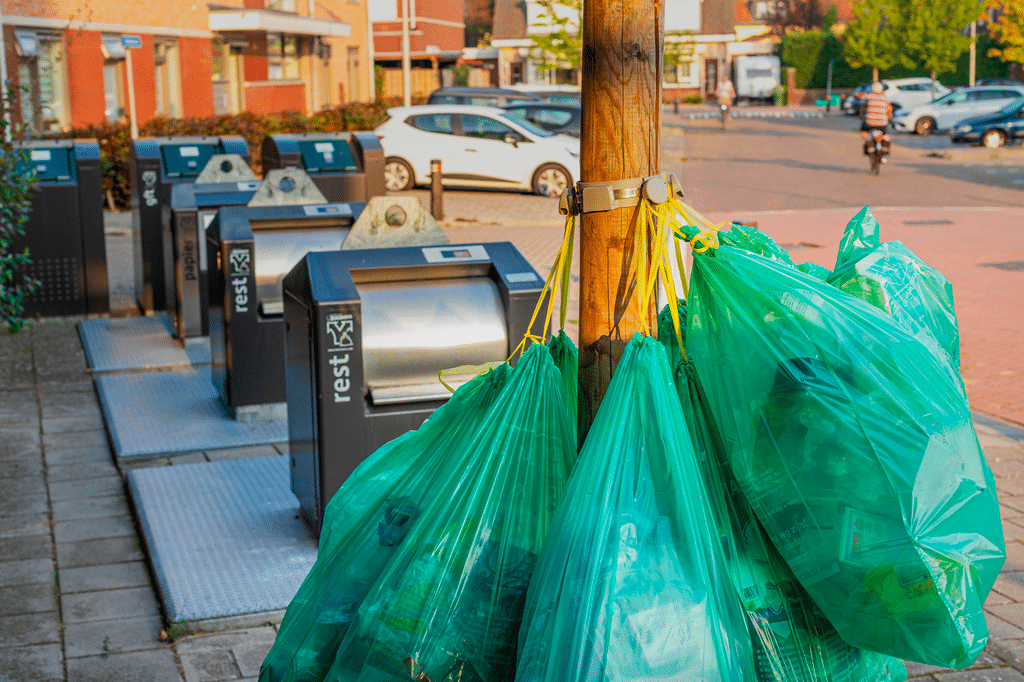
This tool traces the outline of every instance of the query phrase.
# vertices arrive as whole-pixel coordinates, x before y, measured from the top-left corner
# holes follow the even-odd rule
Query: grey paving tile
[[[0,587],[6,587],[44,583],[48,584],[52,583],[54,570],[52,559],[48,557],[44,558],[13,561],[0,561]]]
[[[43,491],[33,491],[26,494],[16,491],[8,495],[0,495],[0,516],[42,513],[47,511],[47,498],[44,486]]]
[[[270,456],[279,454],[273,445],[266,445],[252,446],[237,448],[228,448],[217,450],[209,450],[205,452],[211,461],[219,461]]]
[[[110,564],[62,569],[60,573],[60,581],[61,591],[65,593],[72,593],[99,590],[107,590],[120,588],[149,587],[150,583],[148,573],[144,563],[139,561],[120,564]]]
[[[1005,620],[1001,617],[997,617],[990,613],[986,613],[986,622],[988,626],[990,634],[990,640],[1013,639],[1019,639],[1024,638],[1024,630]],[[990,609],[1000,609],[1001,605],[994,605]],[[1015,621],[1016,624],[1024,625],[1019,619]],[[989,611],[988,607],[985,611]]]
[[[102,412],[99,406],[98,399],[90,392],[71,392],[62,394],[48,401],[45,397],[41,397],[42,407],[42,416],[43,420],[67,417],[75,418],[94,417],[102,419]]]
[[[12,616],[46,612],[55,610],[55,586],[52,582],[0,588],[0,616]]]
[[[987,613],[993,614],[1010,623],[1019,626],[1024,626],[1024,604],[1013,603],[1007,604],[996,604],[985,608]]]
[[[53,502],[74,499],[82,499],[96,497],[108,497],[123,494],[124,490],[123,482],[118,475],[105,478],[95,479],[88,479],[80,481],[66,481],[54,482],[49,485],[50,497]]]
[[[1017,542],[1024,540],[1024,525],[1022,525],[1023,519],[1007,519],[1003,521],[1003,528],[1004,538],[1006,543]]]
[[[51,434],[95,431],[104,429],[104,421],[99,413],[79,416],[65,416],[49,418],[43,418],[42,423],[44,438],[48,438]]]
[[[175,649],[180,653],[214,650],[232,650],[240,647],[255,646],[266,644],[272,644],[276,636],[276,631],[273,627],[268,625],[236,631],[212,633],[201,633],[176,640]]]
[[[118,476],[119,472],[111,461],[97,461],[95,462],[82,462],[68,465],[50,466],[47,470],[48,479],[51,483],[67,481]]]
[[[0,497],[26,497],[36,495],[42,496],[45,499],[47,492],[44,476],[39,474],[18,478],[0,478]]]
[[[38,425],[34,429],[28,428],[9,428],[0,430],[0,461],[8,457],[36,450],[41,442],[38,431]]]
[[[1024,572],[1018,572],[1002,571],[995,583],[994,589],[1016,602],[1024,602]]]
[[[1024,675],[1010,667],[992,668],[939,673],[933,676],[939,682],[1024,682]]]
[[[0,460],[0,478],[7,479],[14,479],[35,476],[43,476],[43,459],[41,447],[33,447],[16,454],[11,454]]]
[[[31,535],[43,535],[49,533],[50,525],[47,514],[36,512],[35,513],[0,516],[0,537],[11,537]]]
[[[233,648],[232,653],[243,677],[247,677],[257,678],[262,664],[273,645],[273,640],[263,643]]]
[[[37,414],[38,410],[36,392],[32,389],[18,389],[10,390],[0,391],[0,414]]]
[[[64,624],[138,617],[159,616],[159,610],[154,593],[150,588],[146,587],[66,594],[61,594],[62,616]]]
[[[5,682],[38,681],[55,681],[64,679],[61,651],[59,643],[33,646],[23,646],[8,648],[0,647],[0,679]]]
[[[280,455],[281,454],[287,455],[290,451],[290,446],[288,442],[284,443],[280,443],[273,445]]]
[[[949,668],[941,667],[909,661],[905,662],[908,676],[912,677],[924,675],[929,675],[941,672],[950,672]],[[968,667],[969,669],[993,667],[1004,665],[1003,661],[987,651],[982,651],[975,663]]]
[[[82,462],[113,462],[113,458],[109,447],[105,444],[101,446],[71,447],[62,448],[48,447],[45,454],[46,461],[48,466],[70,465]]]
[[[1020,669],[1024,668],[1024,640],[1018,639],[1006,639],[1002,640],[990,640],[986,647],[986,651],[991,652],[1001,660],[1011,665],[1016,669]]]
[[[190,453],[185,453],[173,455],[168,458],[172,465],[179,465],[206,462],[208,461],[204,453],[202,452],[188,452]]]
[[[55,610],[45,613],[0,617],[0,648],[16,646],[53,643],[59,641],[57,616]]]
[[[155,649],[163,649],[167,646],[160,641],[159,633],[162,628],[162,619],[156,615],[147,617],[65,624],[64,638],[66,655],[70,658],[86,656],[109,655],[126,652]]]
[[[173,653],[167,649],[156,650],[80,658],[69,658],[67,662],[68,673],[67,682],[182,682],[176,666]]]
[[[28,536],[0,537],[0,556],[6,561],[13,561],[37,559],[51,559],[52,553],[50,538],[45,535],[26,535]]]
[[[56,449],[95,447],[109,447],[108,441],[105,431],[101,430],[86,431],[59,433],[46,433],[43,443],[48,449]]]
[[[179,652],[179,658],[181,662],[186,682],[218,682],[224,680],[236,680],[240,677],[238,669],[229,651],[210,650],[183,654]]]
[[[9,429],[22,429],[34,427],[38,429],[39,421],[38,414],[30,411],[24,412],[0,412],[0,430]]]
[[[56,546],[59,569],[140,561],[144,559],[137,537],[116,537],[103,539],[61,544]]]
[[[114,537],[132,536],[136,534],[135,527],[129,515],[108,517],[101,517],[58,522],[55,527],[55,539],[58,544]]]
[[[152,468],[171,465],[171,460],[167,457],[159,457],[155,458],[123,458],[119,460],[118,465],[125,474],[129,471],[135,469],[148,468]]]
[[[111,516],[126,515],[129,511],[126,499],[122,494],[117,496],[88,498],[79,500],[66,500],[52,503],[52,508],[54,516],[54,520],[58,522],[79,519],[86,519]]]
[[[1006,542],[1006,560],[1001,571],[1024,571],[1024,543],[1018,542]]]

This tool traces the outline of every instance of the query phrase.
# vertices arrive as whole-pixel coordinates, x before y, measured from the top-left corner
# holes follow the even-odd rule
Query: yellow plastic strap
[[[450,392],[454,393],[456,389],[447,383],[443,377],[472,374],[474,379],[505,363],[501,361],[495,361],[476,365],[464,365],[438,371],[438,379]]]

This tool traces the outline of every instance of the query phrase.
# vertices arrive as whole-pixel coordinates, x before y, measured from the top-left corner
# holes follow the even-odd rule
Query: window
[[[410,117],[407,121],[411,126],[419,130],[427,132],[446,134],[454,134],[453,123],[453,116],[450,114],[427,114]]]
[[[56,132],[69,125],[67,99],[65,90],[66,76],[62,41],[59,35],[29,30],[16,30],[16,48],[18,55],[18,69],[19,83],[22,90],[20,97],[20,111],[23,123],[34,133]]]
[[[181,90],[180,58],[178,44],[176,39],[154,38],[155,80],[157,113],[162,116],[179,118],[183,116]]]
[[[104,85],[105,117],[108,122],[116,122],[126,115],[125,74],[125,51],[121,43],[119,35],[106,34],[101,36],[101,47],[104,58],[103,71]]]
[[[522,136],[514,132],[511,128],[500,122],[490,118],[478,115],[464,114],[462,116],[463,134],[468,137],[481,138],[503,141],[506,135],[513,135],[517,138],[521,138]]]
[[[289,12],[295,12],[295,4],[294,0],[266,0],[266,8],[268,9]]]
[[[556,109],[533,109],[528,111],[526,118],[530,121],[543,127],[549,129],[557,128],[565,125],[570,122],[573,116],[572,112]]]
[[[298,36],[270,32],[267,36],[268,44],[267,54],[268,60],[268,78],[272,80],[293,79],[300,79],[299,65],[300,45]]]

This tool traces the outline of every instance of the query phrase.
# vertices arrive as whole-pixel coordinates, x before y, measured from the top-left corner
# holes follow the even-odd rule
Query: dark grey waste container
[[[31,212],[25,227],[25,235],[12,245],[17,251],[28,247],[32,263],[20,271],[41,282],[40,288],[25,300],[26,314],[43,316],[108,313],[109,297],[103,217],[104,195],[101,182],[99,146],[94,139],[72,140],[31,141],[17,144],[28,156],[28,166],[21,166],[21,172],[34,171],[38,182],[31,201]]]
[[[292,485],[307,523],[319,534],[326,504],[357,465],[381,445],[418,426],[451,395],[438,380],[437,371],[461,365],[504,361],[524,337],[544,281],[510,242],[471,244],[308,253],[284,278],[285,370]],[[541,334],[542,321],[537,320],[533,332]]]
[[[300,205],[229,207],[221,208],[207,230],[207,253],[210,294],[209,316],[212,378],[225,408],[239,421],[262,417],[268,405],[283,404],[285,399],[283,346],[284,330],[281,278],[310,250],[338,250],[366,203],[329,203]]]
[[[136,140],[132,145],[130,161],[130,174],[136,297],[140,310],[146,314],[167,309],[165,261],[163,252],[162,207],[170,201],[170,186],[180,183],[192,183],[204,168],[208,160],[215,154],[229,153],[238,154],[248,162],[249,154],[244,138],[233,136],[207,137],[161,137]]]
[[[384,158],[383,149],[376,134],[371,132],[355,132],[351,133],[316,133],[271,135],[264,138],[261,146],[262,166],[264,172],[276,168],[295,167],[305,170],[327,199],[332,202],[365,201],[374,196],[382,196],[385,192],[384,181]]]

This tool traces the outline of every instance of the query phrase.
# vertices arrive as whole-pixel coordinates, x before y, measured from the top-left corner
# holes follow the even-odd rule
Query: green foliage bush
[[[217,136],[236,135],[244,138],[248,146],[254,171],[261,175],[260,145],[265,136],[273,134],[312,132],[343,132],[372,130],[387,117],[387,108],[397,103],[379,101],[375,103],[353,103],[341,107],[325,109],[309,115],[294,111],[270,115],[261,115],[245,112],[236,115],[175,119],[159,117],[149,120],[140,126],[139,136]],[[130,129],[127,123],[105,123],[71,130],[62,136],[69,138],[95,138],[100,146],[103,189],[119,208],[127,208],[130,204]]]
[[[817,30],[804,32],[792,31],[784,36],[779,47],[783,68],[792,67],[796,69],[796,88],[826,88],[829,61],[834,59],[832,85],[836,89],[851,88],[871,80],[873,71],[870,67],[852,68],[843,57],[842,42],[830,31]],[[987,57],[988,49],[997,45],[986,33],[978,37],[976,78],[1005,77],[1009,66],[996,58]],[[969,78],[969,55],[967,51],[958,58],[956,71],[938,75],[938,80],[947,85],[967,85]],[[897,66],[880,72],[880,78],[884,79],[929,76],[928,71]]]
[[[26,152],[8,140],[8,119],[4,114],[12,110],[12,103],[16,101],[10,90],[0,84],[0,328],[6,326],[8,331],[13,334],[21,330],[28,321],[24,318],[24,299],[39,286],[39,282],[25,276],[20,270],[32,262],[27,247],[20,249],[15,246],[24,235],[24,225],[28,219],[31,206],[31,197],[35,184],[34,171],[26,174],[25,169],[29,165]]]

